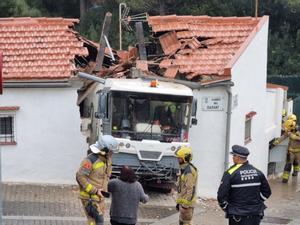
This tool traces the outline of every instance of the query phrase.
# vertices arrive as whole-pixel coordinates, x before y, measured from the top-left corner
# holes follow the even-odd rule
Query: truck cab
[[[189,146],[188,139],[188,135],[190,124],[193,99],[193,94],[191,89],[183,85],[169,82],[159,82],[156,80],[146,80],[138,78],[139,79],[107,79],[103,88],[97,92],[99,96],[98,111],[94,114],[99,120],[99,135],[104,134],[109,134],[115,137],[119,143],[119,152],[114,154],[112,158],[113,175],[118,176],[120,169],[123,165],[127,165],[134,169],[140,180],[147,182],[174,182],[179,171],[179,167],[177,159],[173,153],[182,146]]]

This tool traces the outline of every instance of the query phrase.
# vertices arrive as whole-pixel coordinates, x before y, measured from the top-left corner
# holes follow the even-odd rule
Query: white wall
[[[0,106],[19,106],[20,108],[16,113],[16,125],[17,145],[1,147],[2,155],[2,177],[4,182],[22,182],[45,183],[57,183],[66,184],[75,183],[75,173],[79,166],[81,161],[86,154],[87,147],[84,136],[80,133],[80,116],[79,109],[76,104],[77,98],[77,88],[5,88],[3,96],[0,99]]]
[[[232,111],[232,118],[231,131],[230,146],[235,144],[244,145],[245,115],[253,110],[257,113],[252,120],[252,129],[251,131],[252,141],[245,145],[250,151],[249,161],[255,166],[260,169],[266,174],[268,162],[268,142],[265,129],[266,119],[266,110],[267,100],[266,87],[267,65],[268,26],[268,21],[257,34],[244,52],[235,64],[232,70],[232,80],[235,84],[232,88],[232,94],[238,96],[238,104]]]
[[[281,135],[282,119],[282,111],[284,107],[284,98],[285,94],[283,89],[279,88],[275,88],[277,89],[267,89],[266,113],[266,125],[265,129],[266,133],[266,139],[269,141]]]
[[[194,90],[194,95],[198,100],[197,118],[198,122],[197,126],[192,126],[190,130],[190,138],[189,138],[193,152],[193,164],[197,167],[199,172],[198,189],[198,195],[201,196],[215,198],[222,174],[224,170],[225,154],[226,123],[227,101],[227,95],[224,87],[208,88],[199,90]],[[202,101],[203,97],[218,97],[219,95],[225,98],[222,100],[224,109],[221,111],[207,111],[202,109]]]
[[[244,145],[245,125],[245,115],[253,110],[258,114],[253,117],[252,126],[252,141],[245,146],[249,148],[251,154],[248,160],[265,173],[267,172],[268,158],[268,142],[265,129],[266,125],[266,115],[267,99],[266,86],[267,52],[268,24],[267,22],[258,33],[238,60],[232,69],[232,79],[234,85],[231,89],[233,98],[232,107],[230,137],[230,147],[235,144]],[[198,125],[194,126],[190,129],[190,140],[194,155],[193,163],[199,168],[198,196],[215,198],[224,171],[225,157],[225,153],[227,110],[227,101],[228,97],[225,87],[216,87],[197,90],[193,92],[198,101],[198,109],[197,113]],[[223,96],[224,107],[224,111],[204,111],[201,106],[201,99],[206,96]],[[231,157],[229,157],[231,163]]]

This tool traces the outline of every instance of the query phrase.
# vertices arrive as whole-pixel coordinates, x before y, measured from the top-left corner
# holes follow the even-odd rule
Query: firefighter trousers
[[[259,225],[261,220],[261,217],[259,215],[245,216],[230,215],[229,218],[229,225]]]
[[[86,216],[88,220],[88,225],[103,225],[104,223],[104,218],[105,204],[104,200],[100,201],[101,202],[93,201],[92,203],[96,212],[97,213],[93,213],[93,218],[90,214],[92,213],[87,212],[87,208],[89,203],[89,200],[87,199],[81,199],[82,205]]]
[[[179,214],[179,225],[192,225],[192,220],[194,209],[193,207],[186,208],[182,208],[180,205]]]
[[[299,172],[300,152],[288,152],[286,160],[286,162],[282,178],[283,182],[287,182],[289,179],[290,173],[292,169],[292,164],[293,166],[294,177]]]

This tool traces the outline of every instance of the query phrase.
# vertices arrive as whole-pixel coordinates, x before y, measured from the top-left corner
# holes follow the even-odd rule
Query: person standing
[[[289,139],[288,148],[285,167],[284,166],[284,171],[282,177],[282,183],[287,183],[289,179],[292,168],[293,166],[293,176],[297,176],[298,173],[300,169],[299,165],[300,159],[300,133],[297,129],[296,120],[294,120],[292,116],[291,119],[287,119],[284,123],[284,134],[279,138],[278,138],[274,141],[274,145],[276,145],[283,141],[284,139],[288,137]]]
[[[232,148],[232,152],[234,165],[224,172],[218,191],[217,196],[218,202],[220,206],[226,213],[226,217],[229,218],[229,225],[259,225],[266,207],[264,203],[265,200],[271,196],[271,190],[269,184],[263,173],[247,162],[247,158],[249,154],[249,150],[246,148],[235,144]]]
[[[88,225],[103,225],[104,221],[103,217],[105,208],[104,196],[103,195],[107,190],[108,181],[111,171],[111,156],[112,152],[117,150],[118,146],[116,139],[109,135],[103,135],[96,143],[90,146],[91,153],[82,161],[79,169],[76,175],[76,179],[79,185],[80,193],[79,191],[79,196],[82,202],[83,208],[88,220]]]
[[[110,218],[111,225],[135,225],[137,221],[137,217],[139,202],[145,203],[149,201],[149,195],[145,194],[142,186],[136,179],[135,173],[134,173],[133,169],[128,166],[123,166],[120,174],[120,178],[110,180],[108,184],[108,190],[111,194],[112,198],[110,209],[110,214],[111,220]]]
[[[180,167],[180,174],[178,180],[178,194],[176,202],[177,203],[176,208],[179,212],[179,225],[192,225],[192,220],[194,209],[196,203],[197,197],[196,193],[198,176],[197,169],[191,162],[192,160],[192,149],[188,147],[182,147],[174,153],[177,156]]]

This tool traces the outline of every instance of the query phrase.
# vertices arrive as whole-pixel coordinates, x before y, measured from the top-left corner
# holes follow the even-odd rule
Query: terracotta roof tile
[[[167,16],[152,16],[148,17],[148,23],[154,32],[159,36],[164,32],[164,36],[173,36],[172,40],[166,39],[163,43],[161,42],[164,52],[167,57],[160,62],[159,67],[165,69],[170,72],[169,68],[176,66],[179,72],[185,74],[187,79],[192,79],[198,76],[203,76],[203,81],[209,77],[209,79],[221,80],[216,77],[223,76],[228,79],[228,72],[238,56],[247,45],[268,18],[267,16],[258,18],[246,17],[220,17],[198,16],[182,16],[171,15]],[[177,40],[182,43],[181,48],[176,47],[177,51],[172,59],[167,59],[169,53],[175,51],[165,51],[166,48],[171,49],[174,43],[174,34],[176,34]]]
[[[168,55],[169,54],[173,53],[181,47],[181,45],[176,36],[176,32],[172,31],[174,32],[169,32],[159,37],[160,42],[163,49],[164,53]]]
[[[3,74],[4,80],[15,79],[13,80],[36,79],[61,79],[70,78],[76,69],[74,63],[75,55],[79,55],[84,56],[88,54],[87,48],[83,47],[83,42],[78,39],[77,34],[72,28],[78,20],[76,19],[50,18],[0,18],[0,49],[3,53],[3,59],[4,63],[3,70]]]

